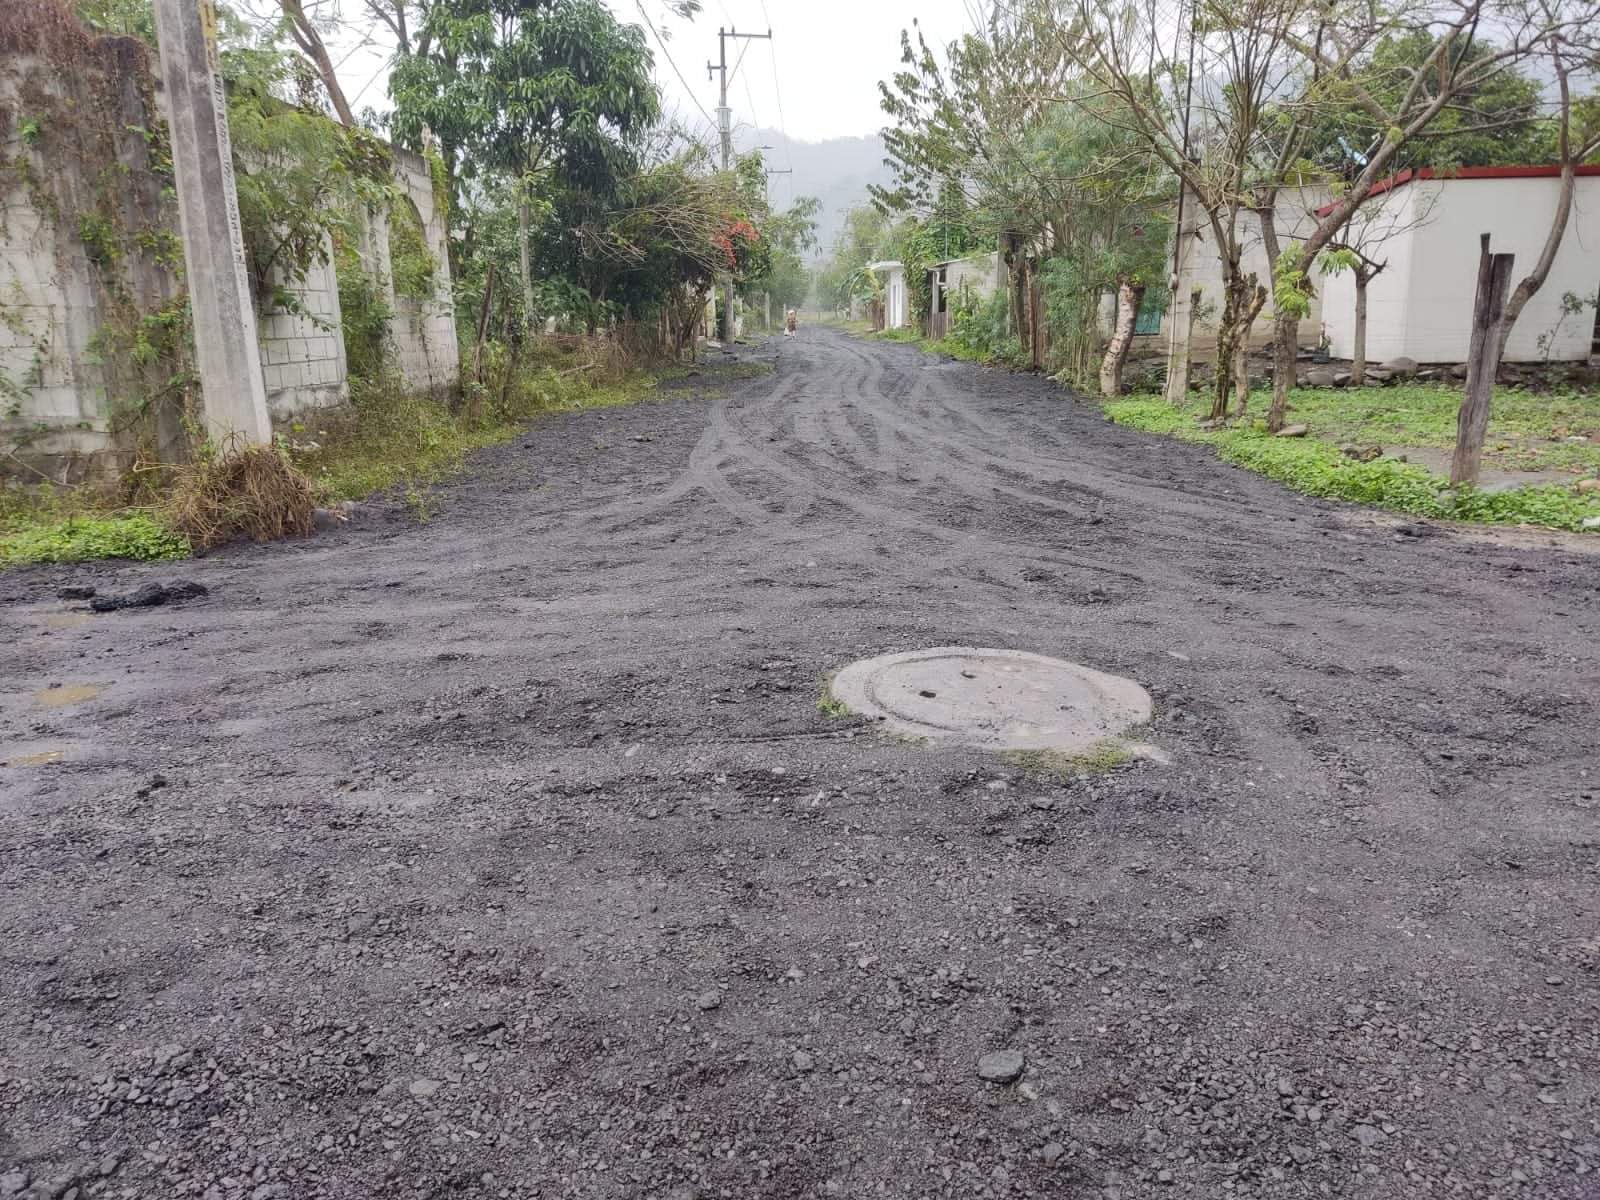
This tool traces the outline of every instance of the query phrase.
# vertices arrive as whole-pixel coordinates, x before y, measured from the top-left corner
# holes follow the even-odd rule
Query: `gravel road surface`
[[[0,1198],[823,1197],[1600,1197],[1600,558],[1575,540],[1406,525],[1296,496],[1188,446],[1116,428],[1053,385],[810,328],[748,352],[776,369],[755,379],[712,367],[635,407],[561,415],[474,459],[426,523],[383,503],[304,543],[237,548],[194,563],[35,569],[0,578]],[[951,644],[1028,650],[1140,680],[1157,702],[1144,737],[1172,758],[1092,771],[898,742],[817,706],[826,676],[859,657]],[[203,583],[207,596],[99,615],[56,594],[68,584],[119,592],[179,578]]]

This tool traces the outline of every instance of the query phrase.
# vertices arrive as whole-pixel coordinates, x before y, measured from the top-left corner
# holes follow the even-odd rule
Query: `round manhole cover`
[[[896,733],[933,740],[1003,750],[1050,750],[1072,753],[1087,750],[1151,718],[1152,699],[1137,683],[1070,662],[1020,651],[959,647],[940,647],[859,660],[835,675],[830,688],[834,698],[856,712],[881,719]]]

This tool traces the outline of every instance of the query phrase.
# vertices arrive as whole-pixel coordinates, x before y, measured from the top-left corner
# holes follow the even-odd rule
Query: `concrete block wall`
[[[130,449],[111,427],[111,415],[126,372],[112,371],[101,353],[103,282],[80,237],[77,213],[87,211],[104,159],[78,161],[60,145],[33,144],[22,136],[15,114],[31,110],[23,98],[31,89],[60,93],[69,104],[78,87],[99,85],[20,55],[0,62],[0,161],[28,164],[28,170],[0,172],[0,446],[18,451],[29,467],[66,482],[119,467]],[[303,310],[258,315],[258,337],[269,406],[276,420],[349,400],[337,274],[330,255],[293,289]],[[416,208],[437,267],[432,295],[420,302],[392,296],[391,355],[410,386],[443,395],[457,385],[458,358],[444,213],[437,210],[429,166],[422,156],[395,150],[396,179]],[[162,179],[149,172],[146,144],[136,131],[162,121],[163,98],[141,48],[130,39],[101,39],[107,51],[94,61],[97,76],[120,85],[122,109],[116,114],[117,159],[128,171],[123,206],[135,226],[179,234],[176,211],[163,196]],[[181,291],[181,277],[162,262],[142,259],[128,267],[139,311],[153,311]],[[386,231],[380,217],[364,265],[375,277],[388,281]]]
[[[433,294],[423,301],[394,294],[390,271],[381,272],[388,282],[391,308],[395,315],[390,332],[399,368],[409,386],[437,394],[450,390],[458,383],[459,355],[449,268],[446,213],[439,212],[427,161],[413,152],[395,149],[395,179],[416,208],[427,245],[436,265]],[[387,260],[387,236],[382,239],[383,253]]]
[[[314,266],[292,290],[305,311],[278,311],[258,318],[258,336],[269,409],[275,420],[285,420],[308,409],[336,406],[349,400],[345,350],[340,328],[341,317],[337,276],[332,261],[332,247],[330,242],[323,247],[328,261]]]

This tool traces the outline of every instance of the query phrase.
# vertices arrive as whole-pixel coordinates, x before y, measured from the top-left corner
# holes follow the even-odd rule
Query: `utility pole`
[[[155,0],[154,13],[164,85],[170,108],[170,138],[196,355],[208,434],[220,444],[237,436],[245,445],[270,444],[272,437],[234,179],[224,86],[218,68],[215,9],[211,0]]]
[[[764,290],[763,295],[764,327],[769,333],[771,326],[771,314],[770,291]],[[769,181],[773,175],[792,175],[794,170],[790,169],[768,169],[764,172]],[[772,147],[763,147],[764,150]]]
[[[728,103],[728,92],[730,77],[725,48],[729,39],[772,40],[771,30],[764,34],[739,33],[736,29],[719,28],[719,61],[715,64],[708,61],[708,79],[720,74],[720,100],[716,110],[720,141],[722,170],[729,171],[733,165],[731,108]],[[722,288],[723,302],[720,318],[722,341],[731,341],[734,333],[733,318],[733,282],[730,274],[725,276]]]

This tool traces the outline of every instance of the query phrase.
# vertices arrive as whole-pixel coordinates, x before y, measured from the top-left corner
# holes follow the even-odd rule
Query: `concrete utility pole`
[[[716,110],[720,141],[722,170],[726,171],[732,168],[732,133],[731,110],[728,104],[729,70],[726,58],[726,44],[729,39],[772,40],[771,29],[765,34],[741,34],[736,29],[726,30],[719,26],[719,61],[715,64],[708,61],[708,79],[720,73],[720,100]],[[726,275],[722,286],[723,300],[720,316],[722,340],[731,341],[734,333],[733,318],[733,284],[731,275]]]
[[[218,68],[215,11],[211,0],[155,0],[154,11],[164,83],[170,106],[170,135],[196,355],[209,436],[219,443],[235,437],[247,445],[270,443],[272,438],[233,171],[224,85]]]

